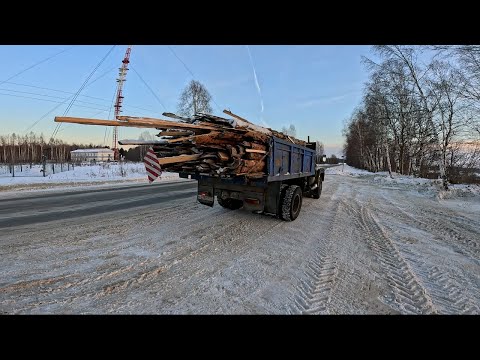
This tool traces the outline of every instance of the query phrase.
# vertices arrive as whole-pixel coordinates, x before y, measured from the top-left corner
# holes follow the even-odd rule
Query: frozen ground
[[[42,167],[39,165],[34,165],[30,170],[29,166],[24,166],[22,173],[17,169],[13,178],[9,173],[7,167],[3,166],[0,170],[0,192],[37,189],[47,189],[51,188],[60,189],[67,189],[73,186],[82,186],[117,183],[148,183],[145,167],[143,163],[126,163],[122,164],[111,164],[80,166],[75,166],[73,170],[60,172],[60,165],[56,165],[56,173],[52,174],[51,164],[47,164],[47,174],[44,178],[40,171]],[[161,178],[156,180],[156,182],[169,181],[180,179],[176,173],[163,172]]]
[[[305,198],[299,218],[293,222],[283,222],[268,216],[224,209],[217,204],[212,209],[195,202],[196,184],[191,181],[154,185],[131,185],[109,190],[85,190],[57,195],[37,192],[20,197],[0,200],[0,312],[11,314],[64,313],[231,314],[480,314],[480,198],[477,188],[464,189],[443,197],[435,184],[405,178],[386,180],[384,175],[359,172],[346,166],[328,170],[320,200]]]

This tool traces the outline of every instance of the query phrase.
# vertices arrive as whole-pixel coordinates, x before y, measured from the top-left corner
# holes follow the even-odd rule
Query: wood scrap
[[[260,178],[267,175],[267,158],[272,135],[303,146],[305,142],[268,128],[259,126],[229,111],[223,111],[235,119],[227,119],[203,113],[198,113],[189,118],[170,113],[164,113],[163,115],[177,120],[167,120],[150,118],[126,116],[120,116],[115,120],[107,120],[65,117],[56,117],[54,121],[103,126],[119,126],[149,128],[161,130],[158,134],[159,140],[120,140],[119,144],[151,146],[156,155],[161,166],[164,171],[175,172],[200,173],[212,176],[244,176],[252,178]]]

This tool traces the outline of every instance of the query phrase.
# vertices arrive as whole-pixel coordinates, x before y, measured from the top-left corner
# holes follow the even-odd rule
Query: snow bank
[[[393,173],[393,178],[390,177],[388,172],[379,172],[375,173],[345,165],[342,172],[342,166],[340,166],[326,169],[326,175],[336,175],[358,177],[369,177],[369,180],[380,185],[402,185],[406,188],[428,193],[440,200],[464,198],[480,196],[480,186],[473,184],[450,184],[448,191],[443,190],[442,181],[437,179],[427,179]]]
[[[357,176],[366,175],[370,175],[374,174],[370,172],[365,170],[355,168],[345,164],[346,165],[341,165],[329,168],[326,168],[325,174],[331,174],[347,176]]]

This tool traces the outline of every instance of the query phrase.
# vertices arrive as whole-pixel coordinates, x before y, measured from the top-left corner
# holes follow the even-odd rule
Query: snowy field
[[[56,173],[52,174],[51,164],[47,164],[47,175],[43,177],[41,171],[41,165],[34,165],[31,169],[25,165],[21,173],[18,166],[14,177],[11,176],[7,167],[0,168],[0,191],[31,189],[41,189],[54,188],[58,189],[62,187],[67,188],[74,186],[81,186],[110,183],[134,182],[143,183],[148,183],[145,167],[143,163],[125,163],[123,164],[112,164],[90,165],[70,167],[70,171],[65,171],[67,165],[63,165],[63,171],[61,171],[60,165],[56,165]],[[169,181],[179,179],[178,174],[172,173],[164,172],[156,182],[168,180]]]
[[[13,314],[281,314],[480,314],[480,198],[477,187],[455,186],[451,195],[445,196],[434,181],[397,176],[392,180],[385,174],[374,174],[342,166],[327,170],[320,200],[304,198],[300,216],[293,222],[284,222],[269,216],[225,209],[216,204],[212,208],[196,203],[196,181],[167,183],[115,185],[103,190],[77,190],[56,194],[35,192],[15,198],[0,199],[0,313]]]

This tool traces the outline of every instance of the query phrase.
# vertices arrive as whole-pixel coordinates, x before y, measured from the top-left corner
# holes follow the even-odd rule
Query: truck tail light
[[[245,201],[245,202],[249,204],[256,204],[254,205],[260,204],[260,200],[259,199],[247,198],[243,200]]]

